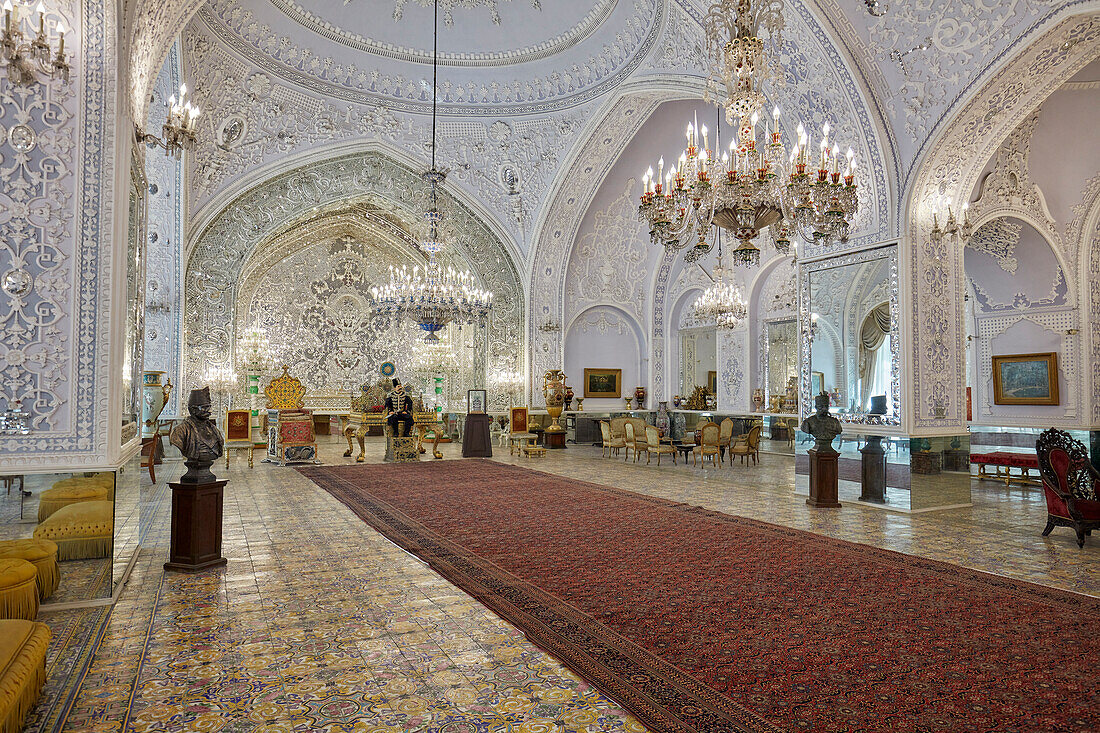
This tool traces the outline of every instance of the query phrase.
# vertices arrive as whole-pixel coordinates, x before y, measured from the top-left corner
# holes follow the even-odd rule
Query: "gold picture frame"
[[[717,396],[717,370],[709,370],[707,373],[707,388],[709,393],[713,396]]]
[[[584,398],[620,398],[622,394],[622,369],[608,369],[584,368]]]
[[[1057,352],[992,356],[992,361],[994,392],[994,405],[1047,405],[1052,406],[1060,404],[1057,358]]]

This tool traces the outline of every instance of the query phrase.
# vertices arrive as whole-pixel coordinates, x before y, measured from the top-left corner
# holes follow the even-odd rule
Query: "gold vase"
[[[551,418],[551,424],[544,432],[551,433],[561,433],[566,431],[558,421],[563,411],[565,400],[566,387],[565,386],[566,376],[560,368],[547,371],[544,377],[544,386],[543,390],[547,411]]]

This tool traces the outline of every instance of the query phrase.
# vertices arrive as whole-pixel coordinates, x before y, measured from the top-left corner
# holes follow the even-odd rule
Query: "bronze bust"
[[[814,450],[822,454],[836,454],[837,452],[832,446],[832,440],[843,432],[842,425],[837,418],[829,414],[830,397],[827,393],[823,392],[815,396],[815,404],[816,412],[804,420],[800,426],[800,430],[813,436],[816,441]]]
[[[215,420],[211,418],[212,406],[209,387],[191,390],[188,402],[188,409],[190,416],[172,428],[169,435],[171,444],[179,448],[185,457],[186,472],[180,479],[180,483],[199,484],[215,482],[217,477],[210,471],[210,466],[223,454],[224,440]]]

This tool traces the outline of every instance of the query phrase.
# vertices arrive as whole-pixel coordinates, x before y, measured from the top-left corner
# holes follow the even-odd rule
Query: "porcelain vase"
[[[158,427],[158,420],[171,392],[172,387],[170,379],[162,385],[161,379],[165,372],[159,371],[147,371],[143,373],[142,426],[142,437],[151,437],[156,434]]]

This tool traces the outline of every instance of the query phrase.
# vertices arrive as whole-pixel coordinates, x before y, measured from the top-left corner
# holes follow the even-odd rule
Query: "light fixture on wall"
[[[548,316],[546,320],[541,323],[537,326],[537,330],[544,333],[553,333],[560,332],[561,328],[559,323]]]
[[[753,243],[763,229],[785,221],[807,241],[824,246],[846,238],[858,205],[855,159],[851,147],[843,157],[836,142],[830,147],[828,123],[823,128],[819,155],[812,154],[812,138],[801,123],[789,150],[782,142],[779,107],[773,108],[770,125],[760,117],[765,100],[759,86],[764,79],[780,76],[780,65],[765,54],[764,31],[773,47],[780,45],[783,24],[781,0],[753,3],[749,0],[720,0],[712,4],[705,19],[706,44],[711,56],[706,100],[717,101],[717,79],[725,85],[727,120],[739,129],[727,152],[710,150],[706,125],[687,124],[687,147],[666,172],[664,158],[658,159],[656,175],[651,167],[645,172],[638,216],[650,225],[651,242],[678,251],[713,226],[725,228],[741,241],[731,256],[736,265],[754,266],[760,262],[760,250]]]
[[[4,23],[0,40],[0,58],[8,70],[8,76],[13,85],[28,86],[39,82],[39,75],[58,77],[68,83],[70,69],[65,52],[65,27],[61,20],[57,22],[58,45],[56,51],[46,25],[46,9],[43,2],[39,2],[36,9],[38,24],[37,31],[26,32],[19,11],[27,9],[18,3],[14,6],[10,0],[5,0],[3,6]]]
[[[939,223],[939,211],[933,211],[933,228],[929,235],[933,242],[939,243],[945,239],[954,239],[962,247],[969,241],[973,233],[973,227],[969,219],[968,213],[969,203],[962,206],[963,221],[959,223],[949,205],[946,209],[946,217],[943,227]]]
[[[876,0],[864,0],[865,4],[870,15],[876,17],[884,16],[889,10],[889,6]]]
[[[424,342],[438,341],[438,332],[451,323],[483,323],[491,310],[493,293],[478,288],[474,275],[449,268],[445,269],[436,261],[436,256],[445,246],[442,227],[444,215],[439,206],[438,194],[447,174],[436,166],[437,135],[438,25],[439,3],[434,2],[431,167],[421,176],[429,184],[429,204],[424,214],[428,232],[421,242],[421,247],[428,255],[428,264],[422,274],[419,267],[390,267],[388,283],[371,290],[375,313],[390,316],[397,320],[404,316],[415,322],[425,333]]]
[[[201,109],[187,100],[188,91],[185,83],[181,84],[178,98],[174,95],[166,102],[167,116],[162,128],[163,139],[155,135],[138,130],[137,141],[152,147],[160,147],[170,156],[181,159],[184,151],[192,149],[197,139],[197,122],[201,114]]]

